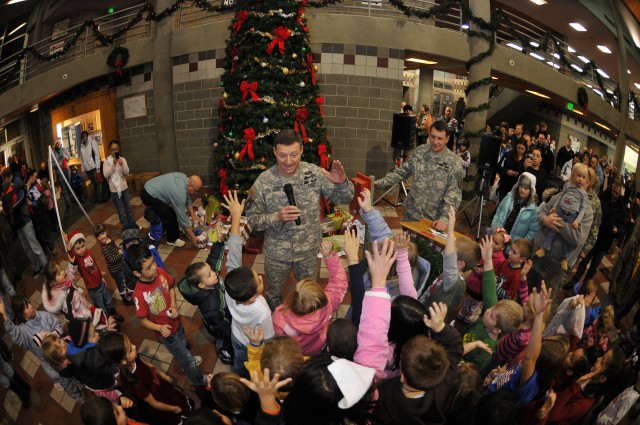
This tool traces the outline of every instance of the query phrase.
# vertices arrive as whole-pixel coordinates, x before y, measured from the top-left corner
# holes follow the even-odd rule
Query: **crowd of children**
[[[215,243],[206,261],[192,263],[178,282],[164,267],[156,248],[162,230],[155,228],[144,238],[136,224],[127,224],[122,231],[123,246],[119,247],[100,223],[93,231],[124,304],[135,305],[135,314],[175,358],[196,392],[186,394],[174,384],[174,378],[139,357],[136,336],[117,331],[124,317],[115,310],[104,279],[83,234],[73,230],[67,237],[69,263],[66,267],[51,261],[46,266],[42,297],[46,312],[36,311],[28,298],[16,294],[9,309],[0,299],[0,311],[6,331],[18,345],[35,353],[55,385],[82,403],[81,416],[84,424],[382,424],[529,424],[629,423],[638,416],[626,388],[637,388],[634,356],[622,349],[612,306],[594,307],[595,282],[578,283],[552,313],[552,291],[532,274],[532,243],[524,238],[513,240],[504,228],[497,228],[479,242],[455,236],[456,211],[450,209],[441,275],[426,283],[430,268],[406,233],[393,234],[378,211],[371,206],[371,194],[365,189],[358,199],[371,241],[363,257],[360,253],[360,241],[354,230],[345,232],[342,246],[349,268],[344,267],[329,241],[318,248],[330,276],[325,287],[308,278],[297,283],[273,313],[263,296],[265,282],[252,268],[243,266],[240,221],[245,206],[234,191],[225,196],[223,205],[231,215],[225,276],[221,274],[226,244]],[[219,360],[232,366],[232,371],[208,375],[199,368],[203,358],[191,354],[179,316],[176,290],[200,310],[204,327],[214,339]],[[575,166],[572,177],[553,207],[569,226],[579,226],[585,171]],[[29,387],[10,370],[10,385],[28,405]],[[347,319],[335,319],[335,312],[349,290],[351,298]],[[77,272],[84,280],[88,294],[73,283]],[[66,328],[53,314],[62,314],[68,321]],[[548,239],[535,254],[543,257]]]

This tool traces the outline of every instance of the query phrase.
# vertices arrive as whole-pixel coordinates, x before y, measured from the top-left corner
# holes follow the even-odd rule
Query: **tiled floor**
[[[32,407],[27,410],[21,409],[20,400],[10,391],[0,388],[0,398],[3,402],[3,410],[0,414],[0,424],[27,423],[59,424],[74,425],[79,423],[79,405],[63,393],[55,389],[51,381],[44,373],[37,358],[14,345],[5,334],[3,338],[14,354],[13,364],[15,371],[32,383]],[[140,354],[159,368],[171,374],[182,388],[191,388],[169,353],[156,339],[151,331],[146,330],[135,316],[134,307],[122,305],[114,283],[107,272],[105,277],[113,296],[115,307],[126,319],[121,327],[138,347]],[[230,368],[217,361],[212,337],[203,329],[200,316],[195,307],[184,301],[178,292],[179,309],[187,338],[192,347],[191,352],[204,358],[200,367],[203,372],[219,372]],[[207,250],[198,251],[188,248],[176,248],[161,244],[159,251],[168,271],[179,280],[187,266],[195,261],[202,261],[208,254]],[[120,228],[114,206],[110,202],[94,206],[88,214],[95,223],[105,223],[111,237],[119,243]],[[77,229],[86,235],[88,248],[92,249],[102,271],[106,274],[107,270],[88,221],[81,216],[76,222],[66,228],[66,232]],[[23,279],[16,288],[18,292],[28,295],[36,307],[40,308],[43,277],[32,279],[28,269]],[[402,210],[382,201],[376,205],[392,229],[399,229]],[[264,274],[264,254],[243,254],[243,265],[252,267],[259,273]],[[460,213],[456,230],[467,235],[475,234],[475,227],[471,228]],[[131,201],[135,217],[142,217],[143,207],[139,197],[134,197]],[[343,318],[351,298],[348,293],[336,315]],[[326,268],[320,264],[319,282],[326,282],[328,276]],[[483,214],[486,223],[494,207],[489,203]],[[60,245],[56,260],[62,263],[66,259]],[[137,221],[145,230],[149,225],[143,217]],[[606,259],[603,266],[608,267],[612,264]],[[288,282],[293,283],[293,275]],[[607,282],[602,287],[609,287]]]

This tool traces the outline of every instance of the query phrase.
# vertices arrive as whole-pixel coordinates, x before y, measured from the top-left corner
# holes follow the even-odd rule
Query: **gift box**
[[[334,222],[331,218],[326,217],[321,220],[321,232],[324,236],[328,236],[333,234],[334,232]]]
[[[231,217],[221,215],[217,215],[212,221],[210,225],[214,229],[219,223],[220,231],[220,235],[227,236],[230,230],[231,224]],[[242,216],[240,220],[240,235],[243,241],[243,245],[245,245],[250,236],[252,229],[247,220],[245,216]]]
[[[334,213],[327,215],[326,219],[327,218],[333,222],[333,232],[339,232],[342,228],[342,224],[351,218],[351,215],[347,211],[340,209],[336,209]]]

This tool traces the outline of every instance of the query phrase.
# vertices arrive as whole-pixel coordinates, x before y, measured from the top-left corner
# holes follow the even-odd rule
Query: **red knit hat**
[[[80,240],[86,240],[85,236],[77,230],[73,230],[68,236],[69,247],[72,249],[76,242]]]

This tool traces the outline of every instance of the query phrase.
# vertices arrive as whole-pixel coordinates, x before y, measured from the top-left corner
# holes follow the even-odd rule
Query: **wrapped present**
[[[215,216],[210,225],[214,229],[219,223],[220,229],[220,236],[227,236],[230,230],[231,224],[231,217],[229,216],[219,215]],[[246,243],[250,236],[252,229],[247,220],[245,216],[242,216],[240,220],[240,234],[243,241],[243,245]]]
[[[329,236],[333,234],[334,232],[334,224],[333,220],[327,217],[321,219],[321,233],[325,236]]]
[[[342,224],[347,220],[351,218],[351,214],[344,210],[340,209],[336,209],[334,213],[327,215],[327,218],[333,222],[333,228],[334,232],[339,232],[342,228]]]
[[[206,214],[205,222],[211,222],[212,218],[217,214],[219,214],[222,212],[221,203],[219,200],[212,195],[203,195],[202,200],[202,205]]]

